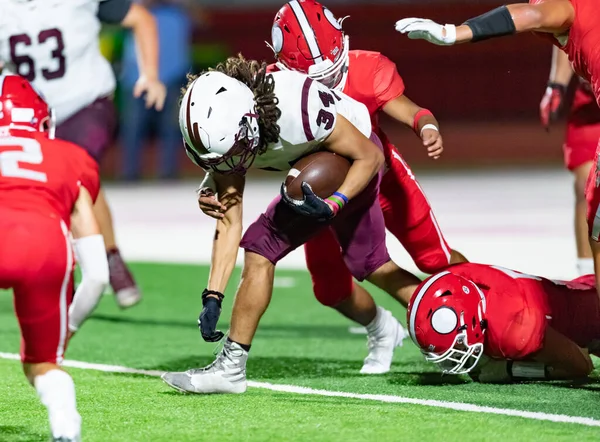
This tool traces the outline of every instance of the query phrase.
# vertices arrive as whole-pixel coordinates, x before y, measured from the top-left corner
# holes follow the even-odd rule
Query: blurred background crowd
[[[406,85],[406,93],[415,101],[432,110],[440,121],[446,149],[443,158],[436,162],[428,160],[418,140],[410,130],[385,120],[382,126],[414,169],[433,167],[455,168],[481,166],[507,167],[561,165],[564,124],[555,125],[548,134],[539,123],[539,103],[546,86],[550,65],[551,47],[532,35],[462,46],[449,50],[421,41],[411,41],[394,31],[394,22],[401,18],[414,16],[428,17],[442,23],[460,22],[503,3],[491,0],[466,1],[462,0],[323,0],[337,17],[351,16],[344,22],[344,30],[350,37],[350,48],[379,51],[395,62]],[[160,77],[169,90],[165,110],[161,113],[145,109],[143,100],[134,100],[131,91],[138,76],[133,39],[125,30],[107,27],[103,30],[101,41],[103,54],[112,62],[118,78],[117,103],[120,117],[119,136],[103,160],[102,171],[105,177],[133,181],[144,179],[171,179],[199,176],[199,172],[185,156],[177,123],[179,89],[185,82],[186,73],[201,71],[239,52],[248,58],[273,61],[272,53],[264,41],[269,41],[272,20],[284,0],[138,0],[153,13],[157,21],[160,44]]]

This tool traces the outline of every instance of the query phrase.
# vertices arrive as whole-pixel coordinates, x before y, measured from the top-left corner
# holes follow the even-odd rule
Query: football
[[[311,187],[314,193],[321,198],[326,198],[332,195],[341,185],[345,179],[351,164],[346,158],[327,151],[323,151],[311,154],[299,160],[290,170],[285,180],[288,195],[294,199],[302,200],[303,196],[301,185],[302,182],[307,182]]]

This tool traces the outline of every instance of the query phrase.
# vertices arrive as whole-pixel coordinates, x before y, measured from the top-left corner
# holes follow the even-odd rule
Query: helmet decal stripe
[[[324,61],[314,32],[303,9],[298,0],[291,0],[289,4],[300,26],[314,61],[317,63]]]
[[[201,140],[198,127],[198,123],[191,123],[191,110],[192,94],[192,90],[194,85],[190,86],[190,91],[186,105],[186,119],[187,133],[188,137],[192,144],[190,147],[197,151],[203,149],[202,141]]]
[[[311,128],[308,112],[308,101],[310,88],[312,84],[313,80],[307,77],[304,82],[302,90],[301,99],[301,108],[302,122],[305,135],[308,141],[312,141],[315,139],[313,134]]]
[[[419,345],[416,339],[415,320],[419,305],[425,294],[429,288],[432,284],[443,276],[449,274],[449,271],[443,271],[431,277],[416,294],[413,302],[411,307],[411,311],[409,321],[409,331],[411,338],[416,345]]]

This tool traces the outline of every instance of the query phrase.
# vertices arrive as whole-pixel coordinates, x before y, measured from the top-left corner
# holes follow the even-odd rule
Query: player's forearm
[[[512,4],[500,7],[467,21],[463,24],[456,27],[456,43],[463,43],[482,40],[529,31],[550,32],[565,32],[573,22],[574,12],[568,0],[543,3],[538,5],[520,4]]]
[[[340,193],[344,195],[350,200],[351,200],[363,191],[383,166],[384,162],[383,154],[378,150],[373,150],[373,154],[361,159],[355,160],[352,164],[344,181],[338,191]]]
[[[159,75],[158,69],[159,55],[158,33],[155,19],[149,11],[143,7],[137,4],[133,4],[122,25],[126,27],[131,28],[134,35],[136,45],[138,65],[141,76],[151,79],[157,79]]]
[[[549,82],[559,84],[567,87],[571,80],[573,75],[573,71],[570,63],[567,54],[556,47],[553,47],[551,69],[549,77]]]
[[[210,273],[208,282],[207,289],[224,293],[236,263],[239,246],[242,235],[242,224],[241,220],[233,225],[231,225],[224,220],[217,220],[217,225],[213,244]]]

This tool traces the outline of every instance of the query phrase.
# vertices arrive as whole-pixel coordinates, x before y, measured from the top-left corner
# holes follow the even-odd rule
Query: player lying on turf
[[[154,18],[144,7],[129,0],[87,0],[51,2],[39,0],[5,0],[0,3],[0,60],[5,63],[8,71],[23,76],[42,92],[56,114],[56,137],[81,145],[96,161],[100,161],[105,151],[112,143],[116,126],[116,117],[112,98],[115,88],[115,79],[111,64],[101,55],[98,36],[102,23],[124,26],[132,30],[138,45],[140,77],[134,90],[136,97],[145,94],[146,105],[162,109],[166,91],[158,76],[158,39]],[[140,302],[141,293],[120,254],[115,239],[111,211],[101,190],[94,208],[103,235],[110,266],[110,281],[118,305],[123,309]]]
[[[578,259],[577,268],[580,275],[593,274],[594,270],[593,260],[589,240],[586,216],[586,204],[585,191],[587,179],[592,168],[596,150],[600,137],[600,109],[596,102],[588,82],[579,77],[577,87],[568,118],[566,135],[563,145],[565,167],[574,174],[575,206],[575,233]],[[560,112],[565,106],[566,92],[573,76],[573,72],[567,54],[554,47],[550,75],[546,91],[540,104],[540,114],[543,125],[547,128],[558,119]]]
[[[444,373],[455,374],[468,373],[479,382],[507,382],[525,380],[573,379],[586,377],[594,367],[588,352],[598,352],[600,335],[600,299],[595,288],[593,275],[587,275],[571,281],[555,281],[494,266],[466,263],[452,266],[422,282],[411,300],[407,314],[409,329],[413,341],[421,348],[427,360],[438,364]]]
[[[198,166],[213,169],[218,199],[227,208],[217,223],[208,288],[203,295],[204,308],[200,323],[205,340],[219,339],[223,334],[215,332],[223,292],[233,270],[239,246],[246,250],[241,282],[234,301],[229,336],[215,362],[206,368],[179,373],[165,373],[163,380],[178,390],[198,393],[240,393],[246,390],[245,368],[249,350],[260,319],[271,300],[275,264],[330,224],[336,233],[347,267],[358,281],[366,279],[406,302],[420,281],[413,275],[400,269],[389,257],[385,243],[385,227],[381,210],[377,200],[379,181],[384,159],[377,136],[372,133],[367,109],[363,105],[297,72],[278,72],[266,75],[266,66],[240,58],[231,59],[190,83],[182,101],[180,123],[188,155]],[[292,200],[283,184],[281,194],[248,229],[242,238],[242,203],[246,169],[250,167],[287,170],[299,157],[323,148],[353,161],[338,191],[326,199],[318,198],[308,185],[303,185],[304,200]],[[401,328],[391,315],[379,319],[374,335],[385,333],[392,344]],[[377,316],[374,304],[357,303],[354,297],[345,302],[346,309],[362,314],[371,313],[371,321]]]
[[[21,331],[21,358],[26,377],[36,390],[48,412],[53,441],[80,441],[81,419],[77,411],[73,379],[59,367],[68,341],[68,311],[72,293],[73,254],[69,232],[69,225],[80,238],[76,244],[83,264],[89,264],[90,244],[93,261],[97,258],[93,251],[99,247],[103,259],[104,283],[108,282],[108,265],[103,248],[103,242],[93,211],[93,202],[98,193],[99,179],[97,164],[84,150],[73,144],[53,139],[54,124],[49,107],[25,79],[17,76],[0,76],[0,231],[0,288],[13,289],[15,310]],[[104,286],[100,285],[99,297]]]

